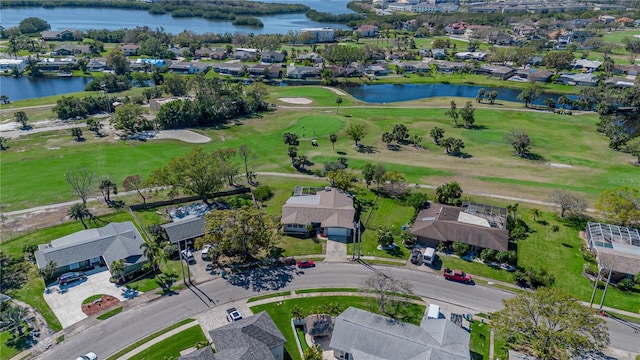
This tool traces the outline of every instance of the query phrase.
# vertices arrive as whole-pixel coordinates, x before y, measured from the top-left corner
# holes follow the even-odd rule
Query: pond
[[[479,89],[484,88],[487,92],[496,91],[498,95],[496,100],[520,102],[517,98],[521,91],[516,89],[486,87],[473,85],[455,84],[377,84],[375,85],[365,85],[343,86],[339,87],[359,100],[372,103],[386,103],[416,100],[425,98],[440,97],[463,97],[475,99]],[[545,98],[553,98],[557,100],[558,95],[552,94],[543,94],[533,103],[537,105],[544,105]]]
[[[51,77],[33,78],[29,76],[14,77],[12,76],[0,76],[0,94],[8,96],[10,101],[22,100],[70,93],[75,92],[83,91],[85,87],[93,79],[86,77]]]

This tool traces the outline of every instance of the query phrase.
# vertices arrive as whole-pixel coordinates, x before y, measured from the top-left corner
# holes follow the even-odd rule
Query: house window
[[[73,264],[69,264],[69,268],[70,270],[74,270],[80,268],[80,267],[79,263],[71,263]]]

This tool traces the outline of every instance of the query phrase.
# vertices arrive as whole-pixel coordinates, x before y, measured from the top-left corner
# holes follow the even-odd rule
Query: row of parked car
[[[410,261],[414,264],[418,265],[419,264],[424,264],[430,266],[434,264],[436,255],[435,256],[436,249],[428,247],[423,250],[419,248],[413,249],[411,255]]]

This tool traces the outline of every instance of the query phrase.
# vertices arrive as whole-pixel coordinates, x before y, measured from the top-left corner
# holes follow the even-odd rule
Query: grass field
[[[602,37],[603,41],[607,42],[611,42],[620,45],[624,44],[622,40],[627,37],[632,38],[636,35],[640,35],[640,30],[636,29],[629,29],[631,30],[616,31],[607,33]]]
[[[199,325],[197,325],[180,332],[156,344],[155,344],[130,358],[132,360],[147,360],[158,359],[175,360],[180,357],[180,351],[193,347],[199,342],[206,342],[207,340]]]
[[[559,187],[585,193],[592,202],[603,189],[622,184],[628,173],[630,156],[608,150],[606,139],[595,131],[596,115],[565,116],[533,111],[505,111],[484,108],[476,110],[476,129],[454,128],[442,108],[418,108],[382,107],[341,109],[341,115],[336,115],[332,105],[329,109],[281,110],[222,129],[203,129],[198,131],[212,138],[212,142],[201,146],[207,149],[235,147],[247,142],[258,155],[253,164],[256,171],[294,172],[281,139],[282,132],[291,131],[302,137],[298,153],[307,156],[319,166],[340,156],[347,157],[351,167],[357,169],[367,162],[384,164],[388,169],[403,173],[408,181],[435,184],[454,179],[478,191],[497,192],[506,195],[520,195],[524,192],[543,200],[551,190]],[[9,150],[3,152],[1,193],[5,212],[74,198],[62,175],[69,168],[86,165],[101,175],[109,175],[118,185],[127,175],[138,174],[144,177],[153,169],[166,164],[171,158],[187,153],[194,145],[172,140],[141,142],[114,141],[110,138],[92,139],[78,144],[64,131],[30,135],[11,141]],[[424,137],[424,151],[404,145],[397,151],[387,150],[380,138],[381,132],[390,130],[396,123],[404,123],[411,131]],[[435,125],[444,128],[447,136],[462,137],[466,146],[464,151],[471,156],[465,159],[448,156],[428,140],[428,133]],[[534,141],[533,151],[542,160],[532,161],[515,157],[504,137],[514,128],[526,130]],[[283,87],[275,90],[274,97],[290,94],[313,96],[329,105],[335,100],[332,92],[321,88],[307,87]],[[372,153],[361,153],[355,150],[344,131],[350,123],[364,124],[368,134],[361,142],[372,147]],[[335,132],[338,136],[336,151],[332,150],[327,135]],[[571,168],[549,167],[551,163],[571,164]],[[318,138],[319,147],[313,147],[308,139]],[[568,138],[572,143],[571,147],[564,146]],[[588,177],[579,175],[589,173]]]
[[[374,298],[369,298],[349,296],[342,296],[324,297],[313,297],[294,299],[277,303],[270,303],[251,307],[253,314],[263,311],[267,311],[282,333],[287,341],[285,348],[292,360],[299,360],[300,358],[295,339],[295,335],[291,327],[291,310],[294,306],[298,306],[302,311],[305,317],[312,313],[312,309],[318,308],[327,303],[338,303],[344,310],[350,306],[365,310],[376,312],[377,306]],[[409,304],[408,319],[404,320],[414,324],[419,324],[424,312],[425,307],[420,305]]]
[[[0,360],[7,360],[12,358],[20,352],[21,350],[6,345],[6,341],[10,338],[11,334],[7,331],[0,333]]]

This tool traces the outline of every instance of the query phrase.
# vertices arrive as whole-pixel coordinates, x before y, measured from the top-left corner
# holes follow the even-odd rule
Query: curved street
[[[196,286],[199,290],[185,289],[175,295],[148,299],[136,299],[131,301],[136,305],[113,318],[100,322],[89,318],[65,331],[65,341],[41,355],[40,359],[71,359],[81,354],[92,351],[103,359],[134,342],[179,321],[216,307],[225,308],[225,304],[255,296],[268,291],[276,291],[326,287],[361,287],[365,280],[377,271],[381,271],[394,278],[405,279],[412,284],[415,294],[422,297],[427,301],[452,304],[472,312],[488,312],[500,309],[502,300],[512,297],[512,293],[491,287],[466,285],[445,280],[439,274],[403,268],[370,266],[357,263],[319,263],[316,268],[298,272],[293,267],[265,268],[238,275],[231,275],[228,280],[219,278]],[[632,329],[612,321],[607,320],[611,336],[612,347],[632,352],[640,353],[640,346]]]

